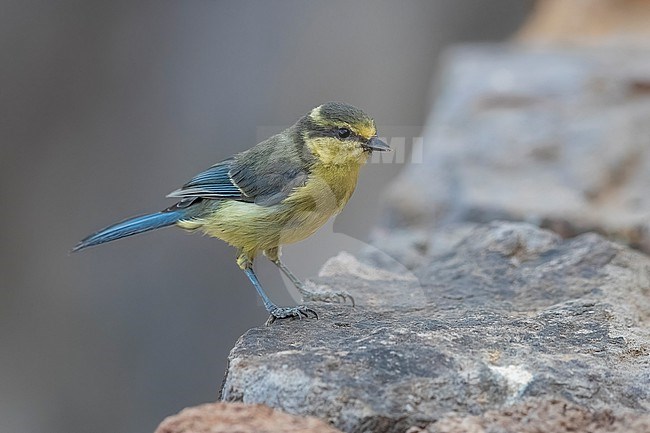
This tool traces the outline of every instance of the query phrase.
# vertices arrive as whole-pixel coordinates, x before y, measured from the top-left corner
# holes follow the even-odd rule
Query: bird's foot
[[[318,314],[312,309],[302,305],[294,307],[276,307],[270,311],[270,315],[266,323],[267,327],[278,319],[299,319],[308,318],[312,314],[314,318],[318,319]]]
[[[303,300],[306,301],[320,302],[335,303],[345,303],[349,301],[354,308],[355,304],[355,301],[353,296],[346,291],[311,291],[304,289],[300,291]]]

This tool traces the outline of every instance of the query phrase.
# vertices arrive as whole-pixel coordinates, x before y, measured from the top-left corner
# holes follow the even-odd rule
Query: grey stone
[[[448,228],[440,245],[431,247],[439,236],[423,234],[418,241],[404,232],[389,254],[380,254],[382,240],[378,238],[376,250],[368,249],[357,257],[344,253],[329,261],[311,284],[322,290],[333,287],[347,290],[357,299],[358,306],[314,304],[321,320],[297,320],[251,329],[238,340],[229,357],[229,366],[222,390],[222,400],[265,404],[293,414],[316,416],[347,432],[403,432],[412,427],[423,427],[449,416],[475,416],[534,399],[563,399],[589,411],[602,409],[640,413],[650,411],[650,258],[591,233],[566,240],[554,233],[523,223],[495,222],[489,224]],[[405,258],[409,266],[399,265]]]
[[[391,189],[383,224],[387,227],[439,227],[450,222],[487,222],[497,219],[530,222],[555,231],[566,237],[589,231],[595,231],[650,253],[650,71],[650,50],[600,49],[536,49],[505,45],[457,47],[449,52],[442,63],[435,107],[423,131],[424,157],[407,167]]]

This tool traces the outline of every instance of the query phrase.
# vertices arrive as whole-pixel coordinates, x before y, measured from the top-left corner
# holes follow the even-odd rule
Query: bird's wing
[[[188,199],[193,198],[224,199],[253,202],[261,206],[270,206],[280,202],[290,194],[293,189],[305,184],[308,174],[304,171],[295,168],[288,162],[277,161],[259,166],[252,166],[246,163],[246,160],[238,160],[234,158],[230,158],[219,163],[200,173],[179,189],[170,193],[167,197]]]
[[[297,187],[304,185],[307,181],[308,173],[304,170],[289,161],[283,160],[277,161],[268,161],[263,165],[249,165],[244,163],[234,165],[230,173],[231,177],[240,190],[248,197],[257,204],[261,206],[270,206],[283,200]]]
[[[231,178],[229,172],[234,159],[230,158],[216,164],[197,175],[180,188],[167,195],[167,197],[178,198],[196,198],[227,199],[242,200],[246,198],[245,194],[240,190]]]

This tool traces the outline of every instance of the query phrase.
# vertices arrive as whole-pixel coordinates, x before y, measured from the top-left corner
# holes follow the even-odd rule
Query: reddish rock
[[[572,432],[595,433],[645,433],[650,431],[650,415],[646,414],[631,413],[614,415],[611,410],[590,410],[567,401],[554,399],[546,400],[531,399],[525,403],[494,411],[490,411],[478,416],[469,416],[465,417],[455,416],[444,418],[424,429],[415,427],[408,430],[407,433],[482,433],[489,432],[512,433],[541,433],[545,432],[566,433]]]
[[[517,37],[524,42],[565,44],[576,45],[613,45],[628,46],[648,45],[650,32],[650,1],[646,0],[538,0],[534,11]]]
[[[313,417],[303,417],[290,415],[261,404],[250,405],[241,403],[209,403],[198,406],[184,409],[178,414],[168,417],[160,424],[154,433],[299,433],[340,433],[340,431]]]

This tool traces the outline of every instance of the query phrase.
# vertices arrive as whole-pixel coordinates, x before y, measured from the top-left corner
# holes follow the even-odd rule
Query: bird
[[[159,212],[133,217],[109,226],[82,239],[71,251],[77,252],[86,248],[160,228],[174,225],[188,231],[197,231],[222,240],[238,250],[236,262],[255,288],[269,314],[268,325],[279,319],[319,318],[317,312],[305,305],[289,306],[278,306],[269,298],[253,269],[254,260],[261,253],[279,268],[299,291],[303,300],[321,301],[350,300],[354,305],[354,299],[346,292],[313,293],[291,272],[281,259],[281,247],[307,238],[343,209],[355,190],[360,169],[366,163],[373,151],[390,151],[391,147],[378,137],[374,120],[362,110],[343,102],[328,102],[314,108],[286,129],[246,150],[213,165],[167,196],[178,200],[175,204]]]

